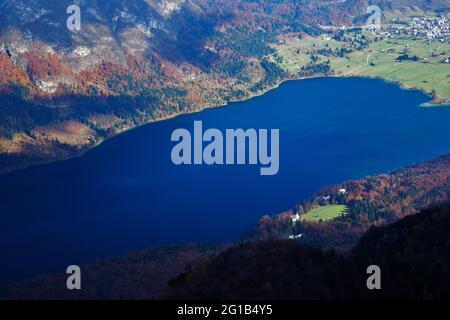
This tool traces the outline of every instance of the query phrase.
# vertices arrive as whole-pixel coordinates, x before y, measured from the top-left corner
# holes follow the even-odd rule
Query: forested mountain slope
[[[274,51],[272,47],[281,33],[297,32],[312,35],[320,33],[320,25],[343,25],[360,24],[365,21],[368,2],[361,0],[334,1],[290,0],[279,1],[217,0],[107,0],[75,0],[81,11],[81,27],[79,31],[70,31],[66,25],[68,7],[75,3],[68,0],[1,0],[0,8],[0,173],[44,161],[69,157],[80,153],[104,139],[134,126],[182,113],[244,99],[269,89],[287,77],[285,71],[265,57]],[[384,8],[385,12],[436,11],[449,6],[445,1],[372,1]]]

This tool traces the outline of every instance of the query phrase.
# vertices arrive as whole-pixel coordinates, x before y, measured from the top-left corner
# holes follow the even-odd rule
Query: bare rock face
[[[127,1],[116,0],[108,1],[84,0],[79,1],[63,0],[59,1],[45,0],[5,0],[0,2],[0,43],[4,53],[8,52],[13,63],[25,70],[29,69],[30,63],[43,64],[52,55],[58,57],[59,63],[65,67],[70,72],[55,74],[49,71],[47,75],[39,74],[31,74],[32,80],[37,89],[44,93],[51,94],[55,93],[59,85],[69,85],[75,83],[75,75],[85,70],[90,70],[104,62],[108,62],[118,65],[124,65],[127,53],[143,56],[148,52],[150,41],[154,40],[154,30],[165,30],[165,17],[180,9],[182,1],[135,1],[131,4]],[[81,10],[81,29],[77,32],[71,32],[66,25],[68,17],[67,8],[75,3]],[[35,60],[30,61],[30,52]]]
[[[161,16],[166,17],[170,16],[173,12],[179,11],[182,5],[187,0],[146,0],[146,2],[158,12]]]

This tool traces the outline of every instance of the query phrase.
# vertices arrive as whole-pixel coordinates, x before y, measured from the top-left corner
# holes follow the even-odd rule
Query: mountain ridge
[[[1,0],[0,8],[0,119],[0,173],[25,167],[29,165],[79,155],[101,141],[133,127],[177,114],[186,113],[245,99],[268,90],[288,78],[287,73],[265,57],[274,51],[271,45],[279,41],[277,36],[291,31],[314,35],[321,32],[320,25],[350,25],[364,22],[368,2],[363,0],[332,1],[290,0],[279,1],[171,0],[100,1],[96,0],[77,1],[82,13],[80,32],[72,32],[65,26],[68,16],[66,9],[73,1]],[[390,10],[438,10],[446,7],[446,1],[432,2],[415,0],[406,2],[373,1]],[[70,130],[75,122],[82,129],[78,132]],[[75,138],[67,137],[69,131]]]

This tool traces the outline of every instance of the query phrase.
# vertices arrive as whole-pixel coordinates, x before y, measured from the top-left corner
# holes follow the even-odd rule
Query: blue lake
[[[0,177],[0,283],[15,281],[38,273],[64,270],[66,266],[112,255],[123,254],[157,244],[189,242],[217,242],[231,239],[253,226],[259,217],[289,209],[322,186],[392,170],[450,152],[450,108],[422,108],[418,105],[430,99],[420,92],[402,90],[398,86],[378,80],[351,78],[320,78],[309,80],[289,82],[266,94],[248,101],[184,116],[148,125],[125,133],[106,142],[79,158],[34,167]],[[174,166],[171,160],[171,132],[178,128],[192,129],[194,120],[202,120],[204,129],[255,128],[280,128],[280,170],[277,176],[260,176],[259,166]]]

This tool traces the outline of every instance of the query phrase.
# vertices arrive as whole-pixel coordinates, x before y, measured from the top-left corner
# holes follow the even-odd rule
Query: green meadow
[[[302,216],[302,219],[306,221],[328,221],[336,218],[341,216],[347,211],[347,207],[344,205],[325,205],[327,206],[322,206],[314,209]]]

